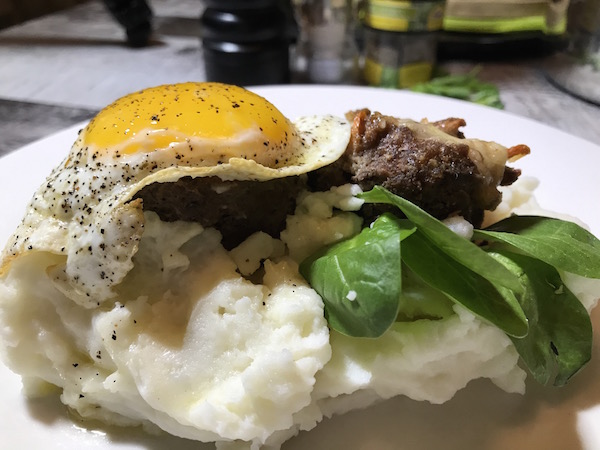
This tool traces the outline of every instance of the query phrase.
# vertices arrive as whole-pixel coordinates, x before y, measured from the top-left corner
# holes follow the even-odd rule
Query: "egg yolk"
[[[102,110],[86,127],[84,135],[84,144],[92,147],[99,151],[118,151],[124,154],[132,154],[152,151],[165,148],[182,141],[197,138],[218,141],[234,139],[245,131],[258,130],[265,146],[286,147],[289,138],[293,133],[293,126],[282,113],[264,98],[241,87],[217,83],[188,83],[158,86],[140,91],[121,98]],[[141,135],[145,139],[132,139]]]

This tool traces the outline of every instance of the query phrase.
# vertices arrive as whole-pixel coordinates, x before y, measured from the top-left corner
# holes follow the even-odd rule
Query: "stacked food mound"
[[[472,379],[486,377],[508,392],[524,392],[526,372],[542,383],[562,385],[590,359],[592,331],[588,313],[600,295],[600,242],[578,224],[548,217],[511,214],[516,211],[540,212],[531,196],[531,181],[506,164],[529,153],[529,148],[464,138],[462,119],[451,118],[437,122],[404,120],[361,109],[347,113],[347,117],[313,116],[291,121],[265,99],[239,87],[213,83],[187,83],[147,89],[124,97],[101,111],[80,133],[71,150],[34,195],[22,221],[4,249],[0,267],[0,330],[5,363],[21,376],[28,395],[47,392],[49,384],[60,388],[62,402],[79,416],[118,425],[142,425],[190,439],[217,443],[217,447],[276,448],[300,430],[312,429],[323,417],[399,395],[436,403],[445,402]]]

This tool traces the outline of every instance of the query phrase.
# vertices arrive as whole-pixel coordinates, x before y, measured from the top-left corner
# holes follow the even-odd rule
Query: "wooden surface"
[[[200,36],[201,31],[199,19],[202,9],[201,0],[149,0],[155,15],[155,31],[151,46],[133,50],[125,45],[124,32],[106,11],[100,1],[93,1],[4,30],[0,32],[0,141],[0,155],[13,150],[26,143],[85,119],[104,106],[126,93],[156,84],[205,79]],[[550,82],[544,73],[549,61],[540,59],[521,59],[513,62],[493,62],[477,63],[453,62],[443,65],[453,73],[467,72],[477,64],[480,68],[479,78],[497,84],[506,111],[536,120],[596,143],[600,143],[600,108],[563,92]]]
[[[519,60],[511,63],[507,62],[499,63],[450,63],[445,66],[453,73],[467,72],[477,65],[481,68],[479,75],[481,79],[497,84],[506,111],[536,120],[600,145],[600,107],[575,97],[565,92],[551,82],[548,76],[549,71],[552,66],[553,58],[547,59]],[[597,80],[600,85],[600,72]]]

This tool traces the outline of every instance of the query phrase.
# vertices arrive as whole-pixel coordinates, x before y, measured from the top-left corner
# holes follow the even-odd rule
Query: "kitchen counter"
[[[155,14],[155,30],[150,46],[137,49],[126,47],[123,29],[112,19],[100,1],[93,1],[0,31],[0,42],[0,156],[24,144],[93,116],[96,111],[122,95],[151,85],[205,79],[201,48],[199,19],[203,4],[198,0],[154,0],[149,2]],[[487,62],[479,64],[479,79],[497,84],[506,111],[534,119],[593,142],[600,143],[600,108],[561,91],[550,82],[544,72],[545,60],[520,60],[513,62]],[[443,65],[453,73],[464,72],[473,69],[474,63],[451,62]]]

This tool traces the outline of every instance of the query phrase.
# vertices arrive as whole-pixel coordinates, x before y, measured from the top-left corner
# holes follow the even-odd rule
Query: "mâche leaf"
[[[355,237],[332,246],[304,261],[300,267],[301,272],[324,300],[326,316],[332,328],[355,337],[377,337],[384,333],[395,320],[439,319],[452,312],[451,302],[460,304],[478,316],[503,330],[512,340],[524,363],[538,382],[545,384],[563,385],[590,359],[592,332],[588,313],[579,300],[562,282],[559,271],[565,271],[589,278],[600,278],[600,241],[584,229],[573,223],[544,217],[516,216],[504,220],[484,230],[474,230],[474,241],[484,241],[483,246],[457,235],[445,225],[412,203],[380,187],[358,195],[367,203],[381,203],[396,206],[408,219],[400,219],[387,212]],[[433,300],[429,303],[422,301],[421,292],[425,289]],[[408,280],[406,286],[402,286],[402,278]]]
[[[537,381],[544,385],[552,383],[556,386],[562,386],[591,358],[592,336],[592,327],[588,312],[574,294],[564,285],[557,270],[552,266],[532,257],[503,250],[499,252],[491,252],[490,255],[494,257],[520,278],[525,288],[525,293],[521,298],[521,304],[530,322],[529,333],[521,338],[511,338],[524,363]]]
[[[512,216],[493,225],[484,230],[475,230],[475,238],[484,240],[507,243],[534,257],[539,259],[559,269],[589,278],[600,278],[600,241],[589,232],[575,223],[547,217],[529,216]]]
[[[459,263],[472,270],[493,283],[507,288],[517,293],[522,292],[522,287],[518,278],[501,264],[490,257],[480,248],[468,240],[456,234],[438,220],[411,202],[393,194],[384,188],[377,186],[371,190],[360,194],[360,198],[369,203],[382,203],[394,205],[402,211],[407,218],[443,252]]]
[[[528,321],[516,298],[506,297],[487,279],[451,258],[419,230],[418,230],[402,242],[402,258],[406,265],[426,283],[442,292],[477,315],[495,325],[509,335],[521,337],[528,333]]]
[[[377,337],[384,333],[396,319],[400,303],[401,285],[401,257],[400,242],[415,231],[414,226],[407,221],[398,220],[391,215],[383,214],[369,227],[364,229],[357,236],[333,245],[303,261],[300,267],[300,272],[323,299],[325,306],[325,313],[330,326],[341,333],[356,337]]]

